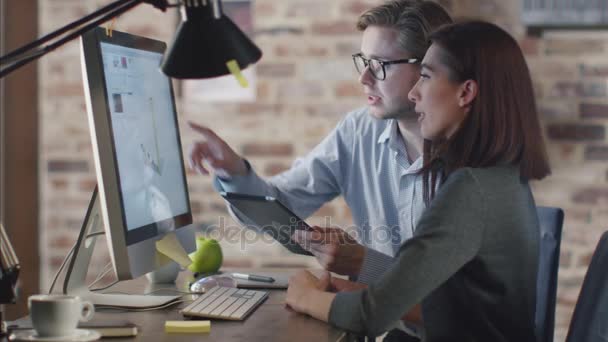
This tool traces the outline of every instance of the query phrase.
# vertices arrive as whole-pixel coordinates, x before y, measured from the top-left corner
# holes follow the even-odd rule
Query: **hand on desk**
[[[324,321],[328,321],[329,311],[335,294],[325,291],[330,285],[331,277],[328,272],[320,278],[318,278],[308,271],[303,270],[298,272],[289,278],[289,285],[287,290],[286,301],[287,305],[295,311],[307,314]]]
[[[329,271],[344,275],[358,275],[362,266],[366,251],[364,246],[361,245],[344,230],[337,228],[323,228],[315,226],[312,231],[297,230],[293,235],[293,239],[301,245],[305,249],[311,252],[325,269]]]
[[[206,141],[196,141],[192,146],[189,153],[189,158],[190,168],[197,171],[202,174],[209,174],[208,167],[218,176],[222,178],[228,178],[232,176],[246,175],[248,171],[247,167],[243,158],[236,153],[233,149],[212,130],[207,127],[196,124],[192,122],[188,122],[189,126],[196,132],[202,135]],[[207,165],[202,165],[205,161]]]

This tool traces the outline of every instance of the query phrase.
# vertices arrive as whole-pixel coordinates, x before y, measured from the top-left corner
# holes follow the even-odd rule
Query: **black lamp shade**
[[[261,51],[229,18],[222,14],[219,19],[213,16],[213,9],[211,5],[206,6],[190,7],[185,8],[187,19],[182,21],[178,29],[172,44],[165,54],[161,67],[163,72],[170,77],[182,79],[211,78],[231,74],[226,64],[229,60],[236,60],[240,68],[244,69],[249,65],[258,61],[262,55]]]

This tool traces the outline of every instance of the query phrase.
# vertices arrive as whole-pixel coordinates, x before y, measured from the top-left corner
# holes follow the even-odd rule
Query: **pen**
[[[274,278],[265,276],[248,274],[236,273],[232,273],[233,278],[249,280],[255,281],[266,282],[272,283],[276,280]]]

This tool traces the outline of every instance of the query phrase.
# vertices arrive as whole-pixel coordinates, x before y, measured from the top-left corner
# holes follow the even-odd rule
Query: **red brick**
[[[563,105],[555,106],[539,105],[538,111],[541,118],[555,120],[570,120],[570,121],[578,119],[578,113],[569,106]]]
[[[555,84],[551,90],[550,96],[559,98],[568,97],[578,97],[582,96],[583,90],[583,86],[580,82],[564,81],[560,81]]]
[[[315,82],[300,81],[296,82],[287,82],[279,85],[277,90],[279,99],[289,103],[292,99],[313,98],[318,98],[323,96],[324,92],[321,82]]]
[[[572,160],[570,159],[576,156],[577,149],[577,145],[575,144],[559,144],[559,147],[558,147],[560,159],[565,160]]]
[[[88,172],[89,170],[88,161],[80,161],[58,160],[50,160],[47,164],[47,168],[48,172]]]
[[[275,156],[288,157],[293,155],[293,145],[288,143],[259,143],[250,143],[243,145],[242,150],[242,154],[248,156]]]
[[[268,16],[272,16],[276,15],[277,10],[276,9],[275,2],[267,2],[255,1],[254,4],[254,17]]]
[[[212,211],[217,213],[228,214],[227,208],[226,208],[225,204],[221,203],[212,203],[209,205],[209,209]]]
[[[344,13],[346,15],[353,15],[357,16],[357,17],[377,4],[377,3],[369,1],[351,1],[341,6],[341,13]],[[353,29],[355,26],[355,22],[352,25]]]
[[[270,98],[271,91],[270,86],[267,82],[260,80],[256,83],[256,97],[258,101],[262,101],[266,100]]]
[[[92,192],[97,184],[97,180],[95,179],[84,179],[86,180],[81,180],[79,183],[79,189],[83,192],[88,193],[92,193]]]
[[[539,51],[539,39],[534,37],[530,37],[528,36],[519,41],[519,44],[524,54],[528,56],[534,56],[538,55]]]
[[[605,127],[600,125],[567,124],[551,124],[547,126],[548,136],[550,139],[559,140],[582,141],[591,141],[604,140],[605,136]]]
[[[601,199],[608,202],[608,188],[591,187],[585,188],[575,192],[572,196],[572,201],[579,204],[597,205]]]
[[[359,98],[363,95],[362,86],[358,82],[354,81],[342,81],[337,84],[334,91],[334,95],[339,98],[348,97],[352,97]]]
[[[298,36],[303,34],[304,30],[300,27],[285,25],[277,26],[265,29],[256,29],[256,37],[261,36],[268,35],[272,36],[287,35],[294,35]]]
[[[349,63],[353,64],[350,58],[351,55],[360,51],[360,40],[354,40],[352,41],[340,41],[335,44],[336,55],[343,56],[349,58]]]
[[[566,251],[562,249],[560,252],[559,267],[562,268],[566,268],[570,267],[572,260],[571,262],[572,257],[572,253],[570,251]]]
[[[327,3],[323,2],[308,0],[304,2],[288,3],[286,13],[286,17],[291,18],[297,17],[298,18],[315,18],[328,17],[330,13],[327,8]]]
[[[604,52],[604,41],[596,39],[545,39],[545,53],[548,55],[557,55],[580,56],[587,56],[601,54]]]
[[[585,151],[585,159],[587,160],[602,161],[608,161],[608,146],[604,145],[602,146],[586,146]]]
[[[58,96],[61,97],[84,96],[84,89],[81,83],[76,83],[70,84],[68,83],[63,83],[59,84],[46,84],[46,92],[47,96],[52,97]]]
[[[580,76],[587,77],[608,77],[608,65],[604,64],[596,65],[583,64],[579,65]]]
[[[282,105],[277,103],[273,104],[249,103],[243,103],[238,105],[238,114],[268,114],[277,113],[281,111]]]
[[[203,203],[202,205],[201,201],[195,200],[191,200],[190,203],[193,214],[199,214],[203,213]]]
[[[273,162],[266,165],[264,169],[264,174],[268,176],[273,176],[285,171],[289,169],[289,165],[282,163],[277,162]]]
[[[72,247],[74,243],[74,239],[69,237],[65,235],[60,235],[56,237],[51,239],[50,247],[54,248],[67,249]]]
[[[297,46],[292,43],[294,42],[287,42],[283,43],[280,43],[275,46],[274,52],[277,56],[282,57],[288,57],[292,56],[299,57],[322,57],[328,55],[328,48],[324,46],[307,45],[301,46]]]
[[[581,103],[579,107],[580,114],[582,118],[587,118],[585,119],[594,118],[608,118],[608,105],[604,104]]]
[[[593,255],[593,251],[585,253],[579,257],[577,263],[577,267],[581,268],[582,267],[587,268],[589,265],[591,261]]]
[[[261,64],[257,65],[256,70],[256,74],[260,77],[276,78],[280,78],[293,77],[295,73],[295,65],[292,63],[279,63],[275,64]]]
[[[312,33],[320,35],[338,35],[353,34],[356,32],[352,21],[347,21],[342,21],[315,22],[312,25]]]
[[[68,186],[68,182],[64,179],[54,179],[50,181],[52,186],[54,190],[66,190]]]

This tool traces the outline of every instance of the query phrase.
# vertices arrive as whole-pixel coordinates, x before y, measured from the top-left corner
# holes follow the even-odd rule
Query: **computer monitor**
[[[88,264],[92,251],[87,250],[87,236],[100,230],[94,226],[102,222],[114,270],[119,280],[131,279],[162,267],[164,259],[157,250],[155,242],[173,233],[186,252],[192,252],[195,248],[194,229],[185,173],[177,118],[171,81],[159,68],[166,46],[163,42],[117,31],[107,34],[104,28],[96,28],[81,36],[81,57],[83,78],[98,186],[91,201],[74,259]],[[87,270],[80,270],[75,261],[68,270],[69,281],[64,282],[64,292],[78,294],[100,305],[114,305],[134,307],[153,306],[164,300],[159,297],[121,298],[89,292],[83,280]],[[166,300],[177,297],[168,296]]]

